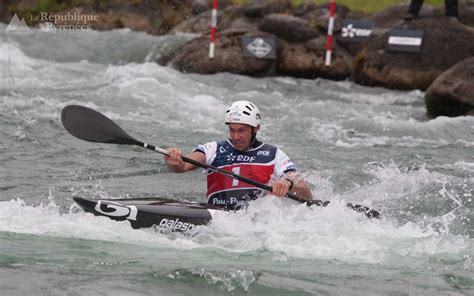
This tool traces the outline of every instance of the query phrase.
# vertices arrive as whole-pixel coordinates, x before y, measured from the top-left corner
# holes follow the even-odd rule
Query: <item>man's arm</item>
[[[281,197],[285,196],[288,192],[307,200],[312,200],[313,196],[308,186],[298,173],[294,172],[286,172],[281,179],[273,183],[272,188],[272,194]]]
[[[182,173],[188,171],[193,170],[197,168],[197,166],[183,161],[181,157],[181,149],[173,147],[167,149],[169,156],[165,155],[164,160],[166,164],[170,170],[176,173]],[[207,162],[206,161],[206,157],[204,153],[197,151],[195,151],[185,156],[196,161],[203,163]]]
[[[307,200],[312,200],[313,196],[311,191],[309,187],[303,179],[300,174],[299,174],[295,172],[287,172],[283,177],[283,179],[287,179],[292,181],[293,182],[293,186],[289,192]]]
[[[307,200],[312,200],[313,196],[309,188],[301,176],[296,170],[296,168],[294,164],[282,150],[278,149],[277,150],[275,157],[276,162],[274,176],[273,178],[279,180],[275,182],[274,181],[273,186],[272,193],[277,196],[282,197],[286,195],[289,192]]]

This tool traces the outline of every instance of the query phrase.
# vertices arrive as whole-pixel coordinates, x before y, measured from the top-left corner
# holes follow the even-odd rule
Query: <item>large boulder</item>
[[[211,11],[207,11],[198,15],[191,17],[175,26],[174,28],[169,31],[173,34],[178,33],[187,33],[208,34],[210,31],[210,27]],[[220,17],[222,17],[218,16],[218,21]]]
[[[447,116],[474,115],[474,57],[470,57],[460,62],[438,77],[429,88],[425,96],[425,100],[428,114],[430,117]]]
[[[297,17],[301,17],[310,12],[314,10],[320,9],[320,5],[310,2],[311,3],[305,2],[295,8],[293,12],[293,15]]]
[[[313,3],[309,2],[305,2],[294,9],[293,15],[299,17],[303,17],[303,16],[316,10],[322,10],[326,14],[329,16],[330,12],[330,3],[328,2],[320,5]],[[336,5],[335,15],[337,15],[343,19],[346,18],[347,14],[351,11],[350,10],[347,6],[338,4],[339,5]]]
[[[354,60],[353,78],[355,82],[371,86],[376,85],[396,89],[415,89],[426,90],[429,86],[438,76],[458,62],[474,55],[474,30],[464,25],[455,19],[442,16],[440,17],[422,17],[408,22],[404,22],[394,27],[400,29],[420,30],[424,31],[422,49],[420,53],[412,53],[388,51],[387,46],[389,31],[369,41],[368,45],[365,49],[360,51]]]
[[[272,1],[265,2],[259,3],[255,3],[244,7],[243,12],[245,16],[250,18],[257,19],[261,18],[269,14],[276,13],[286,13],[290,12],[292,4],[290,0],[276,0]]]
[[[325,66],[325,59],[326,37],[320,36],[321,37],[311,39],[305,42],[291,43],[283,41],[279,60],[278,69],[280,74],[309,78],[323,77],[328,79],[341,80],[346,79],[351,73],[351,55],[341,48],[336,46],[333,50],[331,67]]]
[[[474,27],[474,2],[471,1],[470,3],[464,3],[460,4],[459,11],[459,17],[460,21],[466,25],[473,27]]]
[[[165,42],[161,42],[157,44],[152,48],[147,56],[147,61],[154,62],[158,64],[163,66],[167,66],[172,60],[180,51],[181,47],[182,47],[191,40],[198,37],[198,35],[190,34],[178,36],[174,35],[169,35],[162,37],[167,39]]]
[[[320,30],[323,34],[327,34],[328,27],[330,14],[328,10],[324,8],[320,8],[308,12],[308,13],[304,14],[301,18],[307,21],[310,27],[316,28]],[[339,14],[335,14],[334,19],[333,31],[334,35],[342,29],[343,22],[343,18]]]
[[[210,7],[206,1],[207,0],[192,0],[187,2],[190,2],[191,10],[194,15],[198,15],[210,9]]]
[[[258,30],[258,21],[257,23],[254,19],[244,16],[243,17],[239,17],[232,20],[232,21],[229,25],[225,30],[239,30],[250,31],[254,31]]]
[[[347,6],[339,4],[337,4],[336,7],[335,14],[339,16],[344,19],[346,17],[350,10]],[[330,7],[331,5],[329,1],[324,3],[323,2],[320,7],[327,10],[329,15]]]
[[[297,42],[306,40],[317,37],[319,35],[319,31],[309,26],[308,22],[300,18],[289,15],[283,14],[269,14],[264,17],[260,22],[258,26],[259,30],[271,33],[289,41],[293,41]]]
[[[241,43],[241,36],[271,36],[270,34],[257,31],[250,32],[246,31],[229,31],[217,33],[215,47],[215,55],[213,59],[208,58],[209,46],[209,37],[205,36],[194,39],[182,47],[178,55],[171,62],[172,66],[181,71],[205,74],[210,74],[222,72],[228,72],[256,76],[273,74],[275,68],[275,61],[250,57],[245,57]]]

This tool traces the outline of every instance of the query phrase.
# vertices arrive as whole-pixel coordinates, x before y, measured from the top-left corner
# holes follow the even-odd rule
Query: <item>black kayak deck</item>
[[[116,199],[94,199],[79,197],[73,197],[74,200],[84,211],[92,213],[98,216],[104,216],[117,221],[121,221],[128,220],[133,228],[143,228],[156,227],[162,230],[180,231],[180,232],[193,230],[197,225],[204,225],[210,222],[215,211],[223,211],[223,209],[215,206],[203,203],[180,201],[167,198],[154,197],[148,198]]]

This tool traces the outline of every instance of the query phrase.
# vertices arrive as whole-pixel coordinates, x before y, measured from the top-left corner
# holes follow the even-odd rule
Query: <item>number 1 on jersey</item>
[[[234,167],[233,169],[232,167],[232,172],[237,175],[240,175],[240,167]],[[239,182],[239,180],[234,178],[232,184],[233,188],[234,187],[238,186]]]

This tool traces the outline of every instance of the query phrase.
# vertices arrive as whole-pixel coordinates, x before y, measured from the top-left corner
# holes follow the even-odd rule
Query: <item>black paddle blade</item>
[[[133,145],[138,142],[130,136],[109,118],[102,114],[92,109],[83,106],[75,105],[70,105],[63,108],[61,115],[62,122],[67,131],[74,136],[85,141],[103,143],[124,144]]]
[[[348,203],[347,206],[356,211],[364,213],[368,218],[374,218],[379,219],[381,218],[381,214],[377,211],[373,209],[369,208],[365,206],[357,205],[359,204]]]
[[[374,218],[379,219],[381,218],[381,214],[377,211],[368,207],[356,204],[351,203],[347,203],[347,206],[353,210],[357,212],[363,213],[369,218]],[[315,205],[318,206],[325,207],[331,202],[329,201],[316,200],[312,200],[305,203],[309,206]]]

